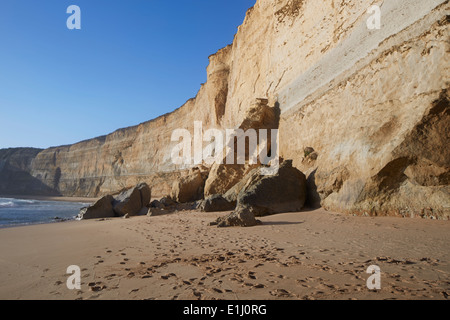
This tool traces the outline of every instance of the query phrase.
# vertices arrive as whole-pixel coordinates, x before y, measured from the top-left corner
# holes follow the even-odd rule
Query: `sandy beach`
[[[227,213],[205,213],[186,211],[164,216],[65,222],[61,223],[2,229],[0,233],[0,299],[160,299],[201,300],[224,299],[228,300],[317,299],[447,299],[450,292],[450,225],[448,221],[441,221],[379,217],[375,218],[346,216],[320,210],[281,214],[262,218],[263,225],[249,228],[217,228],[208,225],[212,220]],[[76,265],[81,269],[81,290],[69,290],[65,284],[70,274],[66,274],[67,266]],[[370,276],[366,271],[371,264],[381,268],[381,290],[369,290],[365,283]]]
[[[165,300],[170,306],[160,313],[169,318],[174,305],[214,304],[212,300],[257,302],[235,304],[245,313],[244,305],[253,308],[260,301],[281,305],[308,300],[415,300],[450,300],[450,43],[450,0],[372,1],[244,0],[201,2],[110,1],[106,11],[101,1],[81,1],[77,4],[15,0],[1,7],[8,19],[1,19],[0,38],[2,42],[1,70],[0,185],[0,300]],[[301,306],[286,317],[307,315]],[[286,318],[278,313],[266,313],[268,319]],[[192,310],[174,315],[204,315]],[[146,313],[160,314],[146,304]]]

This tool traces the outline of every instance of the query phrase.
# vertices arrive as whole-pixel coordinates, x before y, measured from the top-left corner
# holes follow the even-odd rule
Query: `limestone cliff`
[[[174,112],[136,126],[119,130],[106,136],[70,145],[43,150],[34,157],[26,172],[56,193],[78,196],[99,196],[144,182],[152,186],[154,196],[169,194],[173,180],[186,168],[173,165],[169,156],[173,145],[170,141],[173,130],[179,128],[193,129],[194,121],[202,121],[204,128],[233,128],[239,125],[255,98],[268,98],[271,105],[277,104],[281,108],[280,131],[280,149],[282,158],[294,160],[294,165],[308,176],[308,203],[339,211],[358,214],[379,215],[422,216],[448,219],[450,215],[449,177],[450,157],[448,149],[450,132],[448,95],[450,71],[449,56],[449,0],[390,0],[379,2],[368,0],[351,1],[347,0],[259,0],[248,12],[232,43],[211,56],[207,72],[208,79],[196,96]],[[380,30],[368,30],[366,23],[369,16],[366,9],[375,4],[380,4],[382,24]],[[317,156],[311,159],[303,150],[313,148]]]
[[[58,193],[52,188],[30,174],[33,160],[43,149],[28,148],[0,149],[0,195],[58,195]]]

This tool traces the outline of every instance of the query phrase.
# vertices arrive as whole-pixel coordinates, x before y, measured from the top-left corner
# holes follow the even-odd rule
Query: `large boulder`
[[[124,216],[127,214],[130,216],[135,216],[141,213],[147,213],[146,206],[149,204],[151,196],[151,191],[147,184],[144,183],[128,190],[124,191],[115,197],[113,204],[113,209],[117,216]],[[142,212],[144,208],[145,212]]]
[[[139,190],[141,198],[141,202],[142,208],[144,208],[148,206],[150,202],[151,198],[151,189],[146,183],[142,183],[138,185],[137,188]]]
[[[306,178],[304,174],[292,166],[292,161],[288,160],[281,163],[277,173],[273,175],[265,175],[261,174],[262,168],[258,168],[251,171],[234,189],[227,193],[224,197],[229,201],[236,197],[237,207],[251,207],[256,216],[261,216],[285,212],[291,212],[300,211],[304,206],[306,198]]]
[[[180,203],[194,202],[203,198],[205,181],[204,177],[199,169],[194,168],[185,176],[181,177],[173,183],[171,194],[171,198],[176,201]]]
[[[236,206],[236,201],[230,201],[226,200],[223,196],[219,195],[213,195],[201,201],[198,206],[198,209],[204,212],[217,212],[228,211],[233,210]]]
[[[112,203],[113,203],[114,199],[111,195],[107,195],[98,200],[96,203],[89,207],[81,209],[77,217],[77,220],[90,219],[95,219],[111,217],[115,216]]]
[[[116,197],[114,203],[114,210],[117,216],[123,216],[126,214],[135,215],[142,209],[141,196],[139,191],[136,187],[128,190],[124,191],[117,196]]]
[[[213,195],[220,194],[224,194],[235,185],[255,166],[234,164],[213,164],[210,171],[208,178],[205,183],[204,194],[205,198]]]
[[[172,200],[169,196],[165,196],[159,200],[155,200],[150,203],[149,206],[151,208],[166,209],[164,208],[172,207],[176,205],[176,202]]]
[[[266,175],[262,174],[263,167],[253,169],[238,183],[223,196],[214,197],[208,198],[212,204],[214,198],[218,202],[223,200],[229,203],[237,202],[236,207],[232,213],[224,217],[221,217],[211,224],[219,227],[238,226],[242,226],[247,227],[256,225],[260,223],[255,217],[285,212],[292,212],[299,211],[303,208],[306,198],[306,178],[304,174],[292,166],[292,160],[282,162],[276,174],[272,175]],[[204,208],[207,202],[203,201],[202,205]]]
[[[246,164],[237,164],[238,154],[238,145],[236,137],[231,141],[227,141],[227,146],[223,151],[224,156],[222,164],[215,164],[212,166],[205,184],[205,189],[204,193],[205,197],[217,194],[224,194],[245,177],[245,175],[253,169],[261,165],[259,157],[257,164],[249,164],[249,149],[246,142],[245,154]],[[270,138],[270,129],[278,129],[280,112],[279,107],[272,107],[268,106],[268,100],[263,98],[257,98],[247,111],[243,120],[237,129],[247,132],[251,129],[256,131],[258,147],[261,148],[260,130],[263,129],[269,131]],[[234,153],[233,155],[234,163],[229,163],[227,159],[232,153],[232,149]],[[267,139],[267,149],[270,150],[271,146],[271,139]],[[234,147],[231,149],[228,147]]]
[[[242,177],[240,181],[236,183],[233,187],[223,194],[223,198],[227,200],[228,202],[232,202],[237,203],[238,198],[239,194],[248,184],[252,177],[259,175],[261,167],[257,167],[249,171],[246,175]]]

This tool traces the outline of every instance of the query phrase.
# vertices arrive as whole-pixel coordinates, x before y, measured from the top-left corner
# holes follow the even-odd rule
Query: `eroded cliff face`
[[[353,32],[332,49],[316,64],[281,92],[280,104],[285,107],[280,128],[285,134],[281,141],[284,156],[295,160],[295,164],[309,176],[312,196],[326,208],[357,214],[374,215],[424,216],[434,218],[449,218],[450,192],[448,180],[450,157],[448,149],[450,132],[448,93],[449,83],[448,1],[402,2],[395,8],[395,1],[385,2],[387,7],[383,11],[383,23],[395,20],[392,25],[382,26],[380,32],[385,32],[385,38],[362,29],[356,20],[352,25]],[[313,147],[319,155],[316,161],[303,158],[302,150],[307,146]],[[335,69],[340,71],[331,81],[323,74],[323,70],[333,70],[333,53],[341,53],[334,59]],[[339,65],[338,57],[345,57],[346,52],[358,58],[346,69],[347,61]],[[309,82],[324,83],[310,90]]]
[[[114,193],[142,182],[147,182],[152,188],[152,195],[156,197],[169,194],[173,183],[188,166],[178,166],[173,164],[171,157],[171,152],[176,142],[171,142],[172,132],[177,129],[189,129],[193,135],[194,121],[201,121],[204,127],[218,127],[225,110],[227,91],[229,67],[229,54],[232,46],[228,46],[209,58],[210,64],[207,69],[208,75],[208,82],[202,86],[195,98],[189,100],[181,107],[173,112],[136,126],[118,130],[106,136],[97,138],[71,145],[47,149],[38,154],[34,160],[30,171],[33,176],[63,195],[72,196],[100,196],[110,193]]]
[[[171,162],[171,153],[174,143],[170,141],[173,130],[181,128],[193,131],[194,121],[201,121],[204,128],[234,128],[240,124],[255,98],[269,98],[269,105],[278,105],[281,111],[280,128],[280,153],[308,176],[308,201],[310,205],[321,205],[328,209],[357,214],[415,216],[446,218],[450,216],[449,166],[449,117],[448,94],[450,72],[448,59],[449,43],[448,18],[450,10],[449,2],[444,0],[391,0],[380,3],[369,0],[259,0],[248,12],[231,45],[210,56],[210,64],[207,69],[208,79],[196,96],[174,112],[133,127],[119,130],[107,136],[67,146],[48,149],[38,153],[28,168],[30,175],[56,192],[64,195],[97,196],[118,191],[143,181],[151,185],[155,196],[169,195],[172,183],[186,167],[176,166]],[[375,3],[381,5],[381,30],[368,30],[366,23],[369,16],[366,10]],[[318,156],[310,159],[304,150],[312,146]]]
[[[448,219],[450,215],[450,190],[448,180],[450,164],[450,155],[448,149],[450,133],[448,94],[450,71],[449,56],[448,1],[386,1],[381,4],[382,25],[380,30],[368,30],[366,22],[369,16],[367,10],[375,1],[294,1],[259,1],[247,17],[234,42],[233,59],[230,86],[228,123],[233,124],[233,114],[242,114],[242,109],[250,104],[251,95],[265,96],[278,103],[281,109],[280,134],[281,154],[285,159],[294,159],[294,165],[307,174],[309,185],[309,205],[323,205],[327,209],[355,214],[413,216]],[[310,159],[304,150],[309,147],[314,148],[318,158]],[[262,21],[259,27],[254,20]]]
[[[33,159],[42,151],[42,149],[28,148],[11,148],[0,150],[0,194],[3,195],[59,195],[56,191],[31,175],[30,173]]]

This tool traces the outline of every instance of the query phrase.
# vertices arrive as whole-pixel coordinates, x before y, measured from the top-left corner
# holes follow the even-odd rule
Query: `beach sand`
[[[447,299],[450,292],[450,225],[449,221],[436,221],[416,219],[353,217],[320,210],[281,214],[262,218],[263,224],[253,228],[219,228],[208,226],[209,222],[226,213],[204,213],[187,211],[165,216],[67,222],[5,229],[0,230],[0,299],[157,299],[206,300],[215,299],[238,300],[259,299]],[[381,267],[381,290],[369,290],[365,284],[370,275],[365,272],[371,264]],[[81,268],[81,290],[69,290],[65,284],[69,276],[66,271],[71,264]]]

